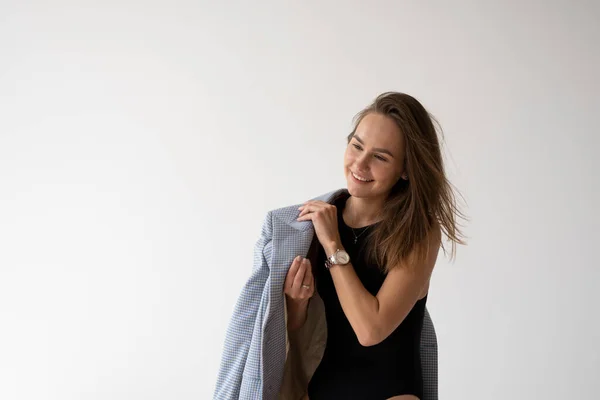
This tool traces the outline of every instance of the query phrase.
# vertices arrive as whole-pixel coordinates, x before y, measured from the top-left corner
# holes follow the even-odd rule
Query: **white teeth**
[[[373,180],[370,180],[360,177],[353,173],[351,174],[357,179],[362,181],[369,182]]]

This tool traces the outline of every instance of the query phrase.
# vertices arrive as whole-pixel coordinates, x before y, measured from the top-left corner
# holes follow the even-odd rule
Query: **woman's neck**
[[[380,220],[380,213],[382,206],[382,204],[373,199],[365,198],[358,198],[350,195],[346,201],[343,213],[344,222],[351,227],[361,227],[373,224]]]

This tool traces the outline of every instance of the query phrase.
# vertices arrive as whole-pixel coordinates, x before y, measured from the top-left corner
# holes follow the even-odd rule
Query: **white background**
[[[600,391],[598,226],[599,183],[598,170],[600,91],[600,6],[595,1],[436,1],[420,2],[374,1],[221,2],[193,1],[0,1],[0,399],[86,399],[211,399],[226,327],[238,294],[251,269],[253,247],[266,211],[297,203],[346,185],[341,163],[352,116],[381,92],[394,89],[414,95],[439,119],[444,131],[448,174],[465,198],[463,208],[471,219],[466,228],[470,245],[459,248],[455,263],[441,257],[435,271],[428,303],[439,337],[439,391],[441,399],[596,399]]]

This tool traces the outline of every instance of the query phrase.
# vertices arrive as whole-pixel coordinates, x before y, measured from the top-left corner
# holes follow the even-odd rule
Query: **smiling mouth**
[[[356,181],[363,183],[368,183],[374,181],[371,179],[366,179],[359,176],[355,174],[351,171],[351,174]]]

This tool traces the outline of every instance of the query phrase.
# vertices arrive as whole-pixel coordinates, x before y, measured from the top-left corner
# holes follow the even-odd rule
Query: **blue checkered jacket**
[[[260,400],[301,400],[306,393],[307,385],[323,354],[326,340],[326,326],[323,303],[318,294],[314,294],[309,304],[307,320],[301,330],[289,334],[286,329],[287,315],[283,286],[288,269],[296,255],[307,256],[315,238],[312,221],[297,221],[300,203],[269,211],[263,222],[260,236],[255,245],[252,271],[239,296],[227,329],[213,399],[218,400]],[[425,313],[420,347],[424,382],[424,395],[422,400],[437,400],[437,340],[433,324],[426,308]],[[349,193],[343,188],[323,194],[313,199],[332,203],[337,196]]]

